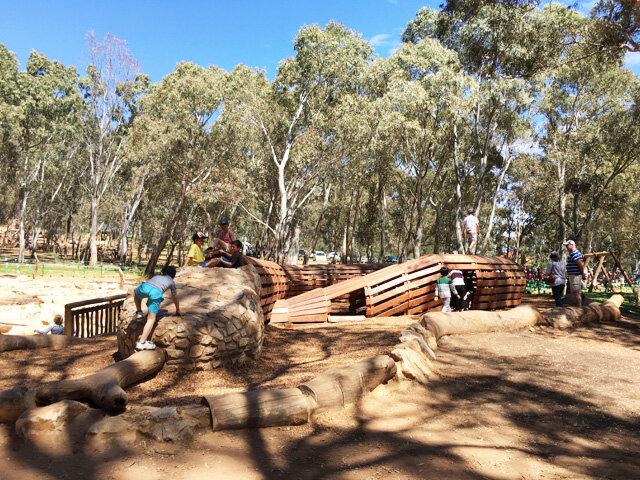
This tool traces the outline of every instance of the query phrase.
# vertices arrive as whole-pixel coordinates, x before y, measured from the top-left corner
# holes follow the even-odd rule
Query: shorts
[[[160,305],[164,300],[164,296],[162,292],[156,288],[149,285],[143,282],[142,284],[135,289],[135,294],[137,298],[141,300],[147,297],[147,307],[150,313],[157,314],[159,310]]]
[[[576,293],[581,291],[582,287],[582,276],[580,275],[569,275],[568,278],[569,282],[568,280],[569,288],[571,293]]]

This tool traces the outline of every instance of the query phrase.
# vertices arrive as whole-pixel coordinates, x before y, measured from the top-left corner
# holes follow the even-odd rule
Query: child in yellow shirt
[[[190,266],[202,264],[205,260],[205,256],[203,252],[202,247],[207,236],[201,232],[197,232],[192,236],[193,242],[187,255],[187,259],[185,263],[186,266]]]

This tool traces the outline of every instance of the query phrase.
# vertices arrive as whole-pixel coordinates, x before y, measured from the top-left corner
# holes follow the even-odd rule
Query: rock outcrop
[[[169,371],[211,370],[222,365],[241,363],[249,358],[258,358],[262,348],[264,328],[264,319],[260,301],[260,277],[252,266],[246,266],[236,269],[191,267],[181,268],[175,278],[182,316],[175,315],[170,292],[165,292],[165,296],[151,340],[159,347],[165,349],[167,360],[165,368]],[[147,319],[134,319],[135,307],[133,299],[128,299],[123,306],[120,325],[117,332],[119,353],[125,358],[135,352],[135,344]],[[147,312],[143,302],[143,311]]]

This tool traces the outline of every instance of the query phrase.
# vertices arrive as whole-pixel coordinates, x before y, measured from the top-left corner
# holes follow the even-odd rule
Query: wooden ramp
[[[359,277],[384,268],[386,264],[357,264],[345,265],[323,264],[297,266],[289,265],[282,266],[276,263],[251,257],[244,257],[246,263],[253,266],[261,277],[261,303],[266,321],[270,320],[272,308],[277,300],[291,297],[320,288],[329,286],[355,277]],[[348,300],[352,311],[365,302],[364,298],[357,291],[343,295]]]
[[[439,270],[442,266],[463,271],[467,288],[473,291],[471,309],[491,310],[519,306],[526,281],[524,271],[521,266],[508,259],[496,257],[461,255],[427,255],[405,263],[392,265],[362,276],[358,276],[324,287],[312,290],[287,298],[286,293],[272,303],[270,309],[270,321],[275,323],[292,322],[327,322],[330,313],[332,300],[349,295],[361,294],[364,301],[365,313],[367,317],[389,316],[399,314],[418,314],[433,309],[440,304],[434,299],[435,283],[439,276]]]

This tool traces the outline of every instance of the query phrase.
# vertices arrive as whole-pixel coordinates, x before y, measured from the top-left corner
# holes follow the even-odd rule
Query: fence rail
[[[122,305],[127,296],[125,293],[112,296],[87,300],[71,303],[65,305],[65,317],[64,321],[65,335],[71,335],[84,338],[92,337],[103,334],[115,332],[119,323],[120,311]]]

